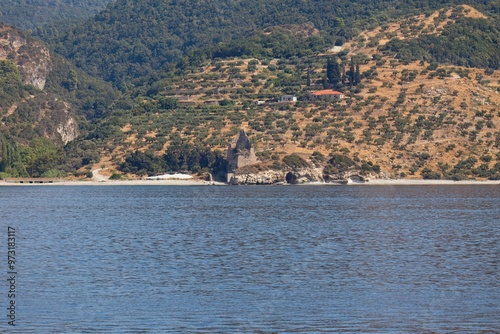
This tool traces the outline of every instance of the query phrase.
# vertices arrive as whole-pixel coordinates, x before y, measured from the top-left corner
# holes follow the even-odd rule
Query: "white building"
[[[297,102],[297,97],[293,95],[284,95],[280,98],[279,102]]]

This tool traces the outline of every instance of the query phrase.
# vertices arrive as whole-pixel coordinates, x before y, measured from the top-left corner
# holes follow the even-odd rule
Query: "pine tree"
[[[13,167],[15,161],[14,156],[16,153],[14,149],[15,149],[6,139],[2,139],[2,149],[0,165],[0,172],[5,172],[9,169]]]

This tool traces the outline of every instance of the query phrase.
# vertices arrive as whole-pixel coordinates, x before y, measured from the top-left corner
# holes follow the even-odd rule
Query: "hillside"
[[[36,176],[47,175],[57,175],[81,166],[87,154],[84,150],[67,154],[64,150],[64,146],[72,141],[82,133],[86,133],[91,122],[97,117],[116,99],[117,95],[110,86],[94,79],[74,68],[71,64],[52,54],[45,44],[32,38],[26,33],[11,27],[0,24],[0,139],[1,145],[0,154],[0,174],[9,176],[26,175]]]
[[[290,180],[294,182],[325,180],[344,181],[348,178],[395,178],[500,179],[499,86],[500,24],[493,4],[472,7],[468,5],[441,8],[442,4],[432,1],[415,9],[397,1],[328,3],[292,2],[285,13],[277,8],[284,1],[252,2],[157,2],[139,3],[135,0],[119,0],[91,20],[60,35],[49,33],[50,48],[19,31],[6,27],[0,32],[2,39],[0,97],[2,140],[1,172],[5,175],[56,175],[92,176],[91,170],[103,167],[131,176],[180,171],[223,177],[228,168],[235,172],[236,183],[245,183],[249,180]],[[242,161],[260,162],[244,166],[225,159],[228,146],[239,134],[246,133],[238,142],[243,142]],[[70,119],[75,130],[69,138],[59,124]],[[121,89],[121,94],[99,80],[99,75]],[[57,50],[70,58],[77,68],[50,50]],[[240,154],[232,148],[232,158]]]
[[[260,163],[252,172],[292,168],[291,159],[310,166],[332,167],[333,157],[346,157],[365,174],[374,177],[440,178],[459,179],[498,179],[500,175],[500,71],[488,68],[467,68],[463,66],[439,64],[429,57],[429,61],[404,59],[386,50],[385,46],[397,39],[417,40],[431,34],[441,37],[446,28],[474,19],[489,25],[493,20],[466,6],[410,18],[387,26],[365,31],[341,48],[335,47],[329,53],[288,59],[244,58],[214,60],[198,66],[161,72],[136,92],[138,103],[133,109],[117,111],[110,117],[99,122],[99,133],[107,139],[101,162],[112,168],[151,174],[172,170],[206,171],[214,166],[202,162],[206,148],[224,151],[241,129],[245,130],[254,144]],[[338,64],[340,72],[346,74],[336,82],[336,88],[344,92],[346,98],[329,101],[312,100],[312,92],[333,86],[326,79],[327,59]],[[277,102],[285,94],[295,94],[299,101],[295,103]],[[349,67],[359,67],[359,82],[350,83],[356,72]],[[413,33],[407,31],[409,22],[420,28]],[[188,151],[197,151],[196,157],[189,156]]]
[[[309,52],[327,48],[331,45],[340,45],[358,35],[361,29],[378,26],[406,15],[429,13],[446,5],[443,1],[433,0],[424,2],[392,0],[378,1],[294,1],[290,0],[192,1],[183,0],[171,1],[161,1],[117,0],[89,21],[56,34],[43,34],[39,35],[52,44],[57,52],[69,58],[74,64],[95,76],[100,76],[123,90],[170,64],[182,60],[186,54],[197,52],[199,62],[218,54],[237,56],[242,53],[256,53],[255,47],[262,47],[269,57],[282,57],[299,56],[297,48]],[[291,25],[311,25],[318,33],[311,36],[295,36],[287,31],[286,26]],[[473,0],[465,2],[487,12],[496,13],[496,5]],[[280,40],[266,40],[266,32],[275,27],[274,31],[284,30]],[[199,48],[208,48],[207,52],[200,52]],[[240,40],[235,46],[235,40]]]
[[[34,29],[45,25],[51,23],[67,20],[83,19],[88,18],[94,15],[99,11],[103,9],[110,0],[54,0],[50,1],[32,0],[28,1],[12,0],[2,0],[0,11],[0,21],[21,29]]]

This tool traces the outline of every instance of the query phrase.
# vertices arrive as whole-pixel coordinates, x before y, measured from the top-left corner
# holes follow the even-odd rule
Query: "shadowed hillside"
[[[0,21],[21,29],[34,29],[50,23],[53,23],[65,20],[73,20],[89,18],[105,7],[111,0],[54,0],[50,1],[34,0],[27,1],[19,0],[2,0],[0,8]]]

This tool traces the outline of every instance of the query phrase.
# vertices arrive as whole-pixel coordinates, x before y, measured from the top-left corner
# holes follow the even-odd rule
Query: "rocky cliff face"
[[[285,178],[285,172],[272,170],[266,170],[268,171],[252,172],[233,174],[230,175],[228,182],[233,185],[269,185],[284,182]]]
[[[8,126],[16,122],[16,127],[25,128],[22,132],[31,129],[57,143],[66,144],[75,139],[80,134],[78,125],[70,110],[70,105],[53,96],[46,94],[41,94],[37,96],[32,96],[13,105],[8,111],[8,113],[0,117],[0,126]]]
[[[74,140],[80,134],[79,130],[78,125],[74,117],[71,115],[69,110],[70,108],[69,104],[63,102],[64,107],[57,110],[47,110],[47,112],[44,116],[48,118],[48,123],[51,124],[46,130],[45,136],[54,140],[58,141],[62,141],[63,144],[66,144]]]
[[[56,129],[57,133],[59,134],[61,139],[64,144],[66,144],[72,141],[76,138],[78,137],[79,133],[78,126],[76,120],[72,117],[68,117],[65,122],[58,125]]]
[[[288,172],[285,177],[285,181],[290,184],[297,184],[310,183],[325,182],[323,176],[323,172],[322,168],[302,168],[294,170]]]
[[[72,108],[70,104],[62,100],[60,96],[44,91],[48,76],[52,68],[52,59],[48,48],[42,43],[28,36],[23,32],[14,28],[0,24],[0,61],[5,60],[16,65],[21,76],[22,84],[36,87],[39,91],[30,90],[29,94],[23,93],[13,100],[9,100],[10,105],[0,118],[0,125],[5,132],[11,131],[15,136],[19,135],[25,139],[31,136],[22,134],[33,131],[58,143],[65,144],[75,139],[79,134],[79,128],[76,120],[72,113]]]
[[[339,155],[333,156],[329,159],[319,159],[312,156],[308,159],[306,159],[291,155],[282,166],[280,170],[272,169],[267,169],[260,164],[256,164],[238,168],[228,173],[227,183],[235,185],[258,185],[283,184],[298,184],[321,183],[343,184],[368,182],[370,179],[379,177],[378,175],[362,169],[352,160]]]
[[[40,42],[28,37],[22,32],[14,28],[9,27],[0,23],[0,60],[8,59],[17,65],[21,72],[23,83],[28,85],[32,85],[41,90],[45,87],[47,76],[51,69],[52,65],[51,56],[49,50]]]
[[[284,184],[305,184],[314,183],[337,184],[360,183],[368,182],[377,176],[371,175],[362,175],[359,170],[354,170],[333,175],[324,174],[323,168],[302,168],[295,170],[277,170],[255,171],[242,171],[230,174],[228,178],[228,183],[234,185],[261,185]]]

